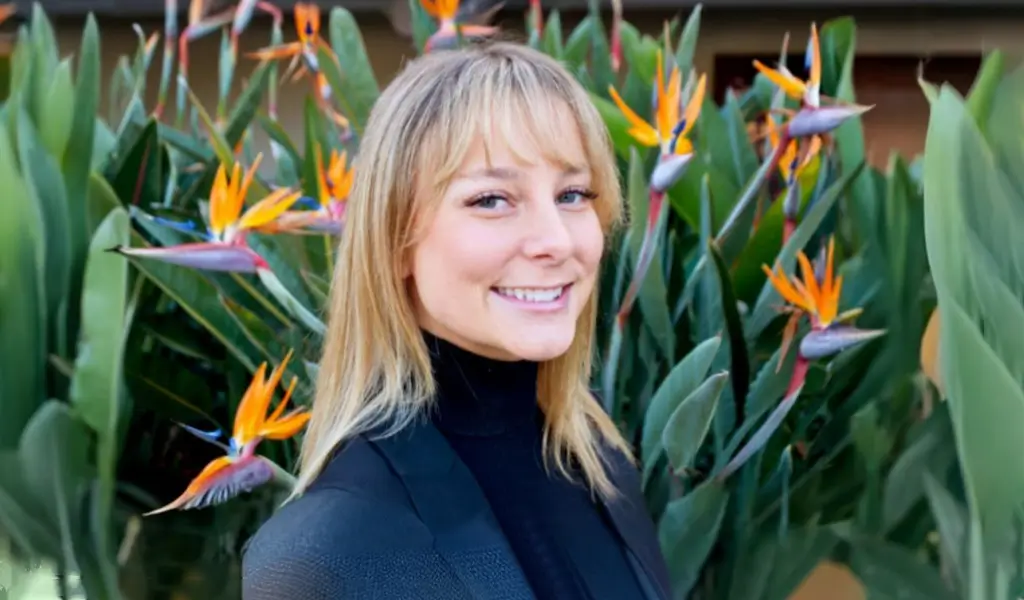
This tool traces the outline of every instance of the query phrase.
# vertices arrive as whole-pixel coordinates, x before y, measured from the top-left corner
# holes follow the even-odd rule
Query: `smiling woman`
[[[497,43],[429,54],[410,63],[378,99],[362,139],[334,278],[327,336],[295,495],[259,531],[245,550],[244,599],[380,598],[438,600],[559,598],[668,599],[668,576],[627,445],[588,390],[598,271],[608,231],[620,220],[621,200],[613,156],[604,125],[585,92],[557,62],[524,46]]]

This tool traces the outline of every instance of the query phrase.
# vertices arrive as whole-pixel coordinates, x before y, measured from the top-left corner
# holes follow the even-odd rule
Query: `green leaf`
[[[44,98],[44,113],[47,117],[38,124],[43,143],[50,155],[59,161],[63,158],[70,134],[74,115],[74,86],[71,76],[71,67],[69,58],[61,61],[54,73],[53,78],[50,82]]]
[[[119,255],[109,252],[110,248],[130,243],[130,223],[128,214],[120,207],[110,212],[98,229],[92,240],[86,265],[81,303],[82,323],[74,373],[69,391],[70,399],[77,413],[98,435],[97,460],[100,480],[99,511],[105,521],[110,518],[115,492],[122,385],[122,365],[127,326],[128,276],[129,264]],[[105,531],[101,531],[99,543],[105,554],[111,550]]]
[[[730,493],[723,485],[713,480],[708,480],[681,498],[669,502],[658,525],[659,542],[668,564],[672,587],[678,597],[685,597],[696,582],[703,566],[718,539]]]
[[[968,519],[967,512],[953,496],[950,491],[941,486],[931,473],[925,472],[922,476],[923,488],[940,535],[942,546],[953,566],[953,570],[961,580],[962,585],[967,575],[967,561]]]
[[[712,258],[718,277],[718,287],[722,297],[721,302],[729,343],[732,389],[734,398],[741,402],[746,399],[749,388],[749,380],[751,368],[745,340],[742,323],[738,312],[738,308],[727,266],[718,249],[714,243],[709,243],[708,250]],[[735,415],[735,419],[742,420],[743,415]]]
[[[112,186],[123,204],[148,207],[159,203],[162,196],[161,155],[160,139],[157,132],[157,125],[155,120],[150,119],[145,127],[140,131],[116,168],[115,174],[111,179]]]
[[[995,465],[1014,464],[1024,451],[1024,443],[1015,424],[1024,422],[1024,339],[1018,333],[1024,330],[1024,249],[1019,242],[1019,229],[1024,220],[1024,205],[978,130],[976,122],[954,90],[945,85],[933,106],[926,144],[924,175],[926,243],[937,295],[941,329],[940,364],[968,495],[974,510],[983,517],[984,538],[1007,529],[1024,496],[1024,470],[991,468]]]
[[[545,53],[559,60],[564,60],[564,55],[565,51],[563,43],[563,34],[559,10],[553,9],[549,14],[544,25],[542,44],[542,48]]]
[[[0,221],[0,332],[0,396],[3,400],[3,417],[0,421],[0,449],[12,447],[33,413],[44,399],[44,373],[46,345],[43,233],[34,202],[15,164],[15,151],[10,144],[10,135],[0,121],[0,180],[4,188],[5,216]]]
[[[255,68],[245,88],[235,101],[223,131],[223,139],[227,146],[233,149],[243,137],[256,115],[264,95],[266,86],[270,83],[269,72],[270,65],[262,64]]]
[[[39,510],[40,506],[29,489],[25,479],[24,470],[15,450],[0,451],[0,528],[14,543],[21,551],[33,556],[57,556],[60,551],[60,535],[52,521]]]
[[[950,424],[947,410],[940,408],[932,413],[908,442],[888,472],[885,483],[882,508],[883,512],[884,528],[889,531],[898,524],[925,494],[925,481],[933,474],[943,473],[956,456],[955,440]]]
[[[903,548],[884,541],[865,537],[854,537],[850,542],[851,550],[850,567],[865,586],[869,597],[890,598],[897,598],[909,600],[952,600],[957,597],[944,584],[936,570],[920,561]]]
[[[708,433],[720,397],[729,377],[728,371],[712,375],[684,399],[672,414],[662,433],[662,443],[670,464],[676,473],[680,474],[690,467]]]
[[[43,146],[36,128],[26,112],[18,110],[18,144],[19,156],[23,169],[24,183],[31,196],[29,200],[34,211],[38,211],[39,222],[42,226],[42,237],[46,240],[43,276],[46,295],[45,311],[47,327],[56,343],[54,351],[64,357],[69,356],[69,344],[74,342],[66,339],[64,312],[68,307],[72,259],[69,243],[70,227],[67,215],[67,203],[59,165]]]
[[[67,404],[51,399],[41,406],[26,427],[19,444],[18,453],[26,486],[34,499],[35,503],[32,509],[45,517],[57,529],[61,547],[59,556],[69,565],[75,564],[75,540],[77,504],[85,483],[91,475],[92,469],[89,463],[89,432],[83,423],[74,418]]]
[[[980,129],[986,129],[995,95],[1004,73],[1004,61],[1003,54],[997,50],[986,56],[982,64],[966,100],[968,110],[975,119]]]
[[[222,305],[217,300],[218,291],[208,280],[194,270],[153,260],[133,259],[133,263],[137,269],[151,280],[170,298],[180,305],[196,322],[208,331],[243,365],[251,372],[255,372],[260,360],[260,353],[251,343]],[[144,242],[138,234],[132,233],[132,247],[146,246]]]
[[[62,164],[70,227],[70,245],[73,256],[84,256],[90,236],[85,221],[85,208],[89,174],[92,164],[99,98],[100,76],[100,35],[95,17],[91,13],[86,19],[78,56],[72,125],[67,146],[62,158]],[[80,264],[74,273],[80,273],[85,264]]]
[[[701,21],[702,5],[697,3],[691,11],[688,17],[678,42],[676,49],[675,60],[681,72],[686,76],[693,67]]]
[[[591,31],[594,26],[594,17],[588,14],[578,23],[576,27],[570,34],[565,44],[564,59],[570,71],[576,72],[579,67],[585,64],[588,51],[588,45],[591,35]],[[414,3],[418,0],[410,0]]]
[[[358,25],[350,12],[342,7],[334,7],[330,14],[330,31],[331,45],[341,65],[343,65],[337,86],[331,82],[335,97],[342,106],[342,112],[350,121],[357,134],[361,134],[369,117],[370,112],[379,95],[379,85],[372,68]],[[324,71],[329,77],[332,69],[328,68]]]
[[[676,364],[654,394],[647,409],[644,421],[641,444],[641,452],[644,468],[644,481],[648,479],[663,449],[662,437],[671,417],[681,402],[694,392],[705,378],[713,360],[717,353],[721,343],[721,337],[716,336],[703,341]]]

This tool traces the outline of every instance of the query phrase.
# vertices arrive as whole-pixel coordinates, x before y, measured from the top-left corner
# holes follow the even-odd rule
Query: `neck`
[[[424,338],[431,355],[432,366],[438,387],[436,412],[433,417],[435,423],[442,431],[465,435],[495,435],[520,427],[536,425],[540,414],[537,404],[537,383],[538,363],[529,361],[506,361],[483,357],[425,331]]]

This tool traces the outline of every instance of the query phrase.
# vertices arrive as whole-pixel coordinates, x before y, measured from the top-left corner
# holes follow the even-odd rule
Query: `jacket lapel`
[[[652,519],[644,501],[639,473],[633,465],[617,451],[611,450],[613,468],[610,473],[613,482],[621,492],[621,496],[610,502],[602,502],[604,509],[627,547],[631,565],[647,596],[652,600],[667,600],[671,598],[671,587],[668,569],[663,556]]]
[[[423,422],[404,429],[396,435],[385,438],[367,437],[383,454],[403,483],[417,512],[436,539],[435,547],[474,597],[483,600],[499,594],[517,598],[535,598],[526,579],[481,490],[472,475],[441,434],[431,423]],[[487,563],[474,562],[471,553],[494,552],[498,555],[486,557]]]

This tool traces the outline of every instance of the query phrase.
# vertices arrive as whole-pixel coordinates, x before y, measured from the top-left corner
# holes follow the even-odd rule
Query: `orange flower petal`
[[[284,44],[262,48],[258,50],[246,53],[247,57],[263,60],[273,60],[295,56],[301,53],[303,47],[300,42],[292,42]]]
[[[687,135],[694,125],[699,116],[703,103],[706,91],[706,74],[702,74],[698,80],[698,82],[691,96],[684,113],[685,125],[681,135]]]
[[[215,459],[207,464],[198,476],[193,479],[182,494],[172,502],[160,508],[145,513],[144,516],[162,513],[179,508],[187,503],[194,498],[211,485],[214,479],[232,465],[234,461],[231,457],[225,456]]]
[[[261,432],[261,437],[274,440],[282,440],[291,438],[299,432],[306,424],[312,415],[303,409],[298,409],[271,424],[267,424]]]
[[[788,74],[785,74],[778,70],[769,68],[759,61],[754,60],[754,66],[771,81],[783,90],[788,95],[795,99],[802,99],[806,91],[806,87],[805,83]]]
[[[301,192],[282,188],[274,191],[247,210],[239,224],[240,229],[252,229],[261,227],[273,221],[289,209],[301,196]]]

